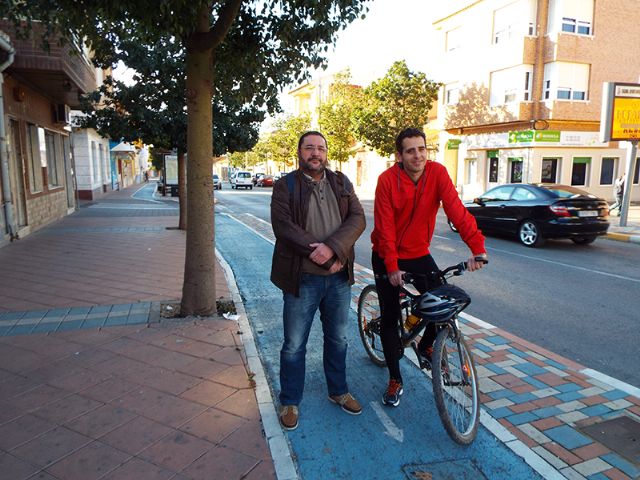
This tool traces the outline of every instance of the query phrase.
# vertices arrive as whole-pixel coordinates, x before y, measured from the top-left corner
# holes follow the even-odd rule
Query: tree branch
[[[215,23],[208,31],[203,33],[197,32],[191,35],[188,41],[188,47],[197,50],[206,50],[217,47],[225,38],[239,12],[240,6],[243,0],[228,0],[223,6],[220,11],[219,17]]]

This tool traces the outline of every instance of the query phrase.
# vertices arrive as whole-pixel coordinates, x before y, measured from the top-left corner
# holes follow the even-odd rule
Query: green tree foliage
[[[331,161],[338,162],[341,168],[343,162],[348,161],[355,143],[354,131],[355,127],[355,111],[362,103],[364,94],[361,88],[350,83],[350,72],[347,71],[337,75],[334,82],[331,86],[329,98],[319,107],[319,123],[321,131],[327,138],[329,151],[327,156]]]
[[[317,0],[306,2],[295,0],[162,0],[28,0],[2,0],[3,15],[17,23],[36,19],[63,35],[84,39],[95,52],[94,61],[103,66],[113,65],[128,39],[133,38],[142,44],[152,46],[162,38],[177,38],[185,52],[185,95],[187,108],[188,194],[188,222],[184,281],[181,314],[209,315],[215,312],[215,261],[213,245],[214,232],[211,171],[213,149],[211,139],[213,126],[212,101],[218,82],[230,82],[240,105],[250,104],[262,106],[269,111],[278,110],[279,86],[307,79],[307,67],[322,67],[328,47],[339,30],[363,13],[367,0]]]
[[[393,155],[395,148],[395,138],[402,129],[410,127],[421,128],[428,122],[428,113],[437,97],[440,84],[428,79],[423,72],[411,72],[404,61],[397,61],[390,68],[384,77],[365,88],[363,102],[356,107],[354,116],[356,137],[366,145],[373,149],[381,155],[386,156]]]
[[[266,139],[263,146],[261,146],[262,154],[276,163],[281,171],[286,171],[297,165],[297,146],[300,136],[306,131],[310,129],[310,116],[307,114],[297,116],[289,116],[278,118],[274,124],[274,129]]]

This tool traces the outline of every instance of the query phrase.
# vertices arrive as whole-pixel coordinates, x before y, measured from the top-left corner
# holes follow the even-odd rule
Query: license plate
[[[581,217],[597,217],[599,212],[591,210],[586,210],[584,211],[578,211],[578,216]]]

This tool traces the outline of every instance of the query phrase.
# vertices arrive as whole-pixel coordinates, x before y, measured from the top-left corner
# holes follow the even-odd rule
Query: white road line
[[[542,262],[566,267],[581,271],[584,271],[601,275],[620,279],[636,283],[640,283],[640,279],[633,278],[601,271],[578,266],[565,263],[554,260],[549,260],[512,252],[492,247],[488,247],[487,250],[494,251],[510,255],[529,259]]]
[[[86,208],[95,209],[102,209],[125,210],[170,210],[178,212],[178,210],[174,207],[160,207],[150,206],[146,204],[127,204],[115,205],[99,204],[91,205]],[[162,203],[161,201],[157,203]]]
[[[470,322],[475,324],[480,327],[486,329],[492,329],[496,328],[495,326],[478,318],[471,315],[463,312],[459,316],[464,319]]]
[[[251,231],[257,235],[273,245],[275,242],[254,229],[243,222],[239,219],[234,216],[234,215],[226,213],[222,213],[220,214],[226,216],[239,223],[244,227]]]
[[[376,401],[371,401],[370,405],[378,417],[382,424],[385,429],[385,434],[389,436],[400,443],[403,443],[404,438],[404,434],[403,430],[396,426],[389,416],[383,411],[383,407]]]

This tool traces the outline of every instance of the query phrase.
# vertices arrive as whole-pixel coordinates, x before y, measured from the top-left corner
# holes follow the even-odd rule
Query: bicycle
[[[412,292],[403,285],[400,290],[401,315],[397,322],[403,349],[411,346],[417,357],[421,369],[432,370],[432,378],[433,390],[438,413],[445,429],[451,438],[459,444],[468,445],[473,442],[477,433],[480,409],[478,381],[474,360],[465,342],[458,323],[458,316],[471,302],[470,298],[462,289],[446,282],[450,277],[462,275],[467,266],[465,261],[438,272],[442,285],[422,294]],[[380,334],[382,318],[375,283],[365,287],[361,292],[358,303],[358,326],[361,339],[368,355],[375,364],[381,367],[386,365],[382,349]],[[435,324],[437,333],[434,345],[431,362],[418,351],[416,337],[431,323]],[[412,314],[419,318],[419,322],[409,330],[405,327],[407,316]],[[421,275],[405,273],[403,280],[412,286],[416,277]],[[489,263],[484,259],[479,257],[475,260]]]

